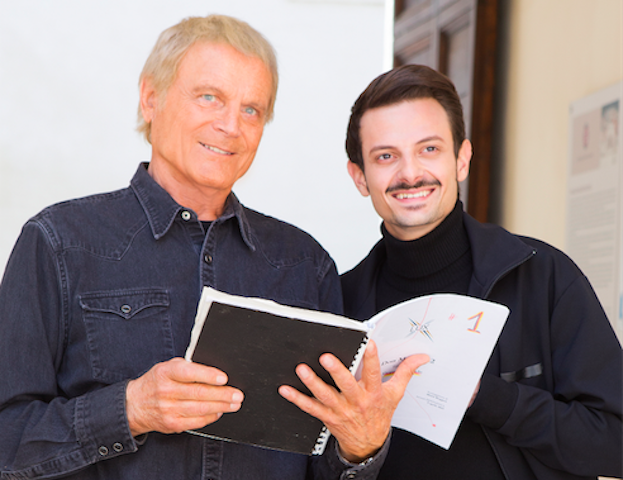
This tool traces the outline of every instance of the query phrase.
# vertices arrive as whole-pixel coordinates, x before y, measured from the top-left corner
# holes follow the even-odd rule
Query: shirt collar
[[[182,210],[192,211],[178,204],[149,174],[147,170],[149,164],[145,162],[140,164],[130,183],[144,211],[150,225],[154,237],[157,241],[168,232],[171,226]],[[255,251],[256,247],[252,241],[252,229],[248,221],[244,208],[232,191],[226,201],[225,209],[221,215],[214,223],[224,222],[232,217],[236,217],[241,235],[244,241],[251,250]],[[198,216],[193,212],[195,218]]]

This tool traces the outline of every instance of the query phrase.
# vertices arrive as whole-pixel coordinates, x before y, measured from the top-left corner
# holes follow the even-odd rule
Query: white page
[[[447,294],[438,294],[419,298],[405,302],[379,313],[368,322],[376,327],[369,336],[377,343],[384,380],[389,379],[402,359],[417,353],[427,353],[432,360],[421,367],[411,380],[392,420],[392,425],[412,432],[448,450],[499,336],[509,312],[507,307],[466,296]],[[356,375],[359,379],[361,367]]]

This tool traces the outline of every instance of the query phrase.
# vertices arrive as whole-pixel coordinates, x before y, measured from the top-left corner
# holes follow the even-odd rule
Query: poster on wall
[[[574,102],[570,105],[569,130],[569,149],[566,234],[566,251],[587,275],[619,337],[623,342],[623,124],[623,81]]]

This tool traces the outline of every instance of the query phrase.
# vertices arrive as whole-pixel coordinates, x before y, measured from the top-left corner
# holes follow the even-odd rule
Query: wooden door
[[[469,177],[461,186],[461,198],[468,212],[482,222],[488,221],[489,183],[491,156],[491,133],[493,122],[494,71],[497,18],[497,0],[396,0],[395,36],[394,53],[396,66],[407,64],[422,64],[438,70],[453,80],[463,105],[467,135],[472,142],[474,150]]]

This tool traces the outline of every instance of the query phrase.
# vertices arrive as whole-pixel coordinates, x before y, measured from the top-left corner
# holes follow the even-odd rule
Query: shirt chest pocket
[[[131,290],[85,293],[79,297],[86,334],[92,372],[94,379],[108,383],[113,383],[140,376],[156,363],[170,359],[174,354],[174,350],[169,311],[169,296],[167,291],[160,289],[137,289]]]

